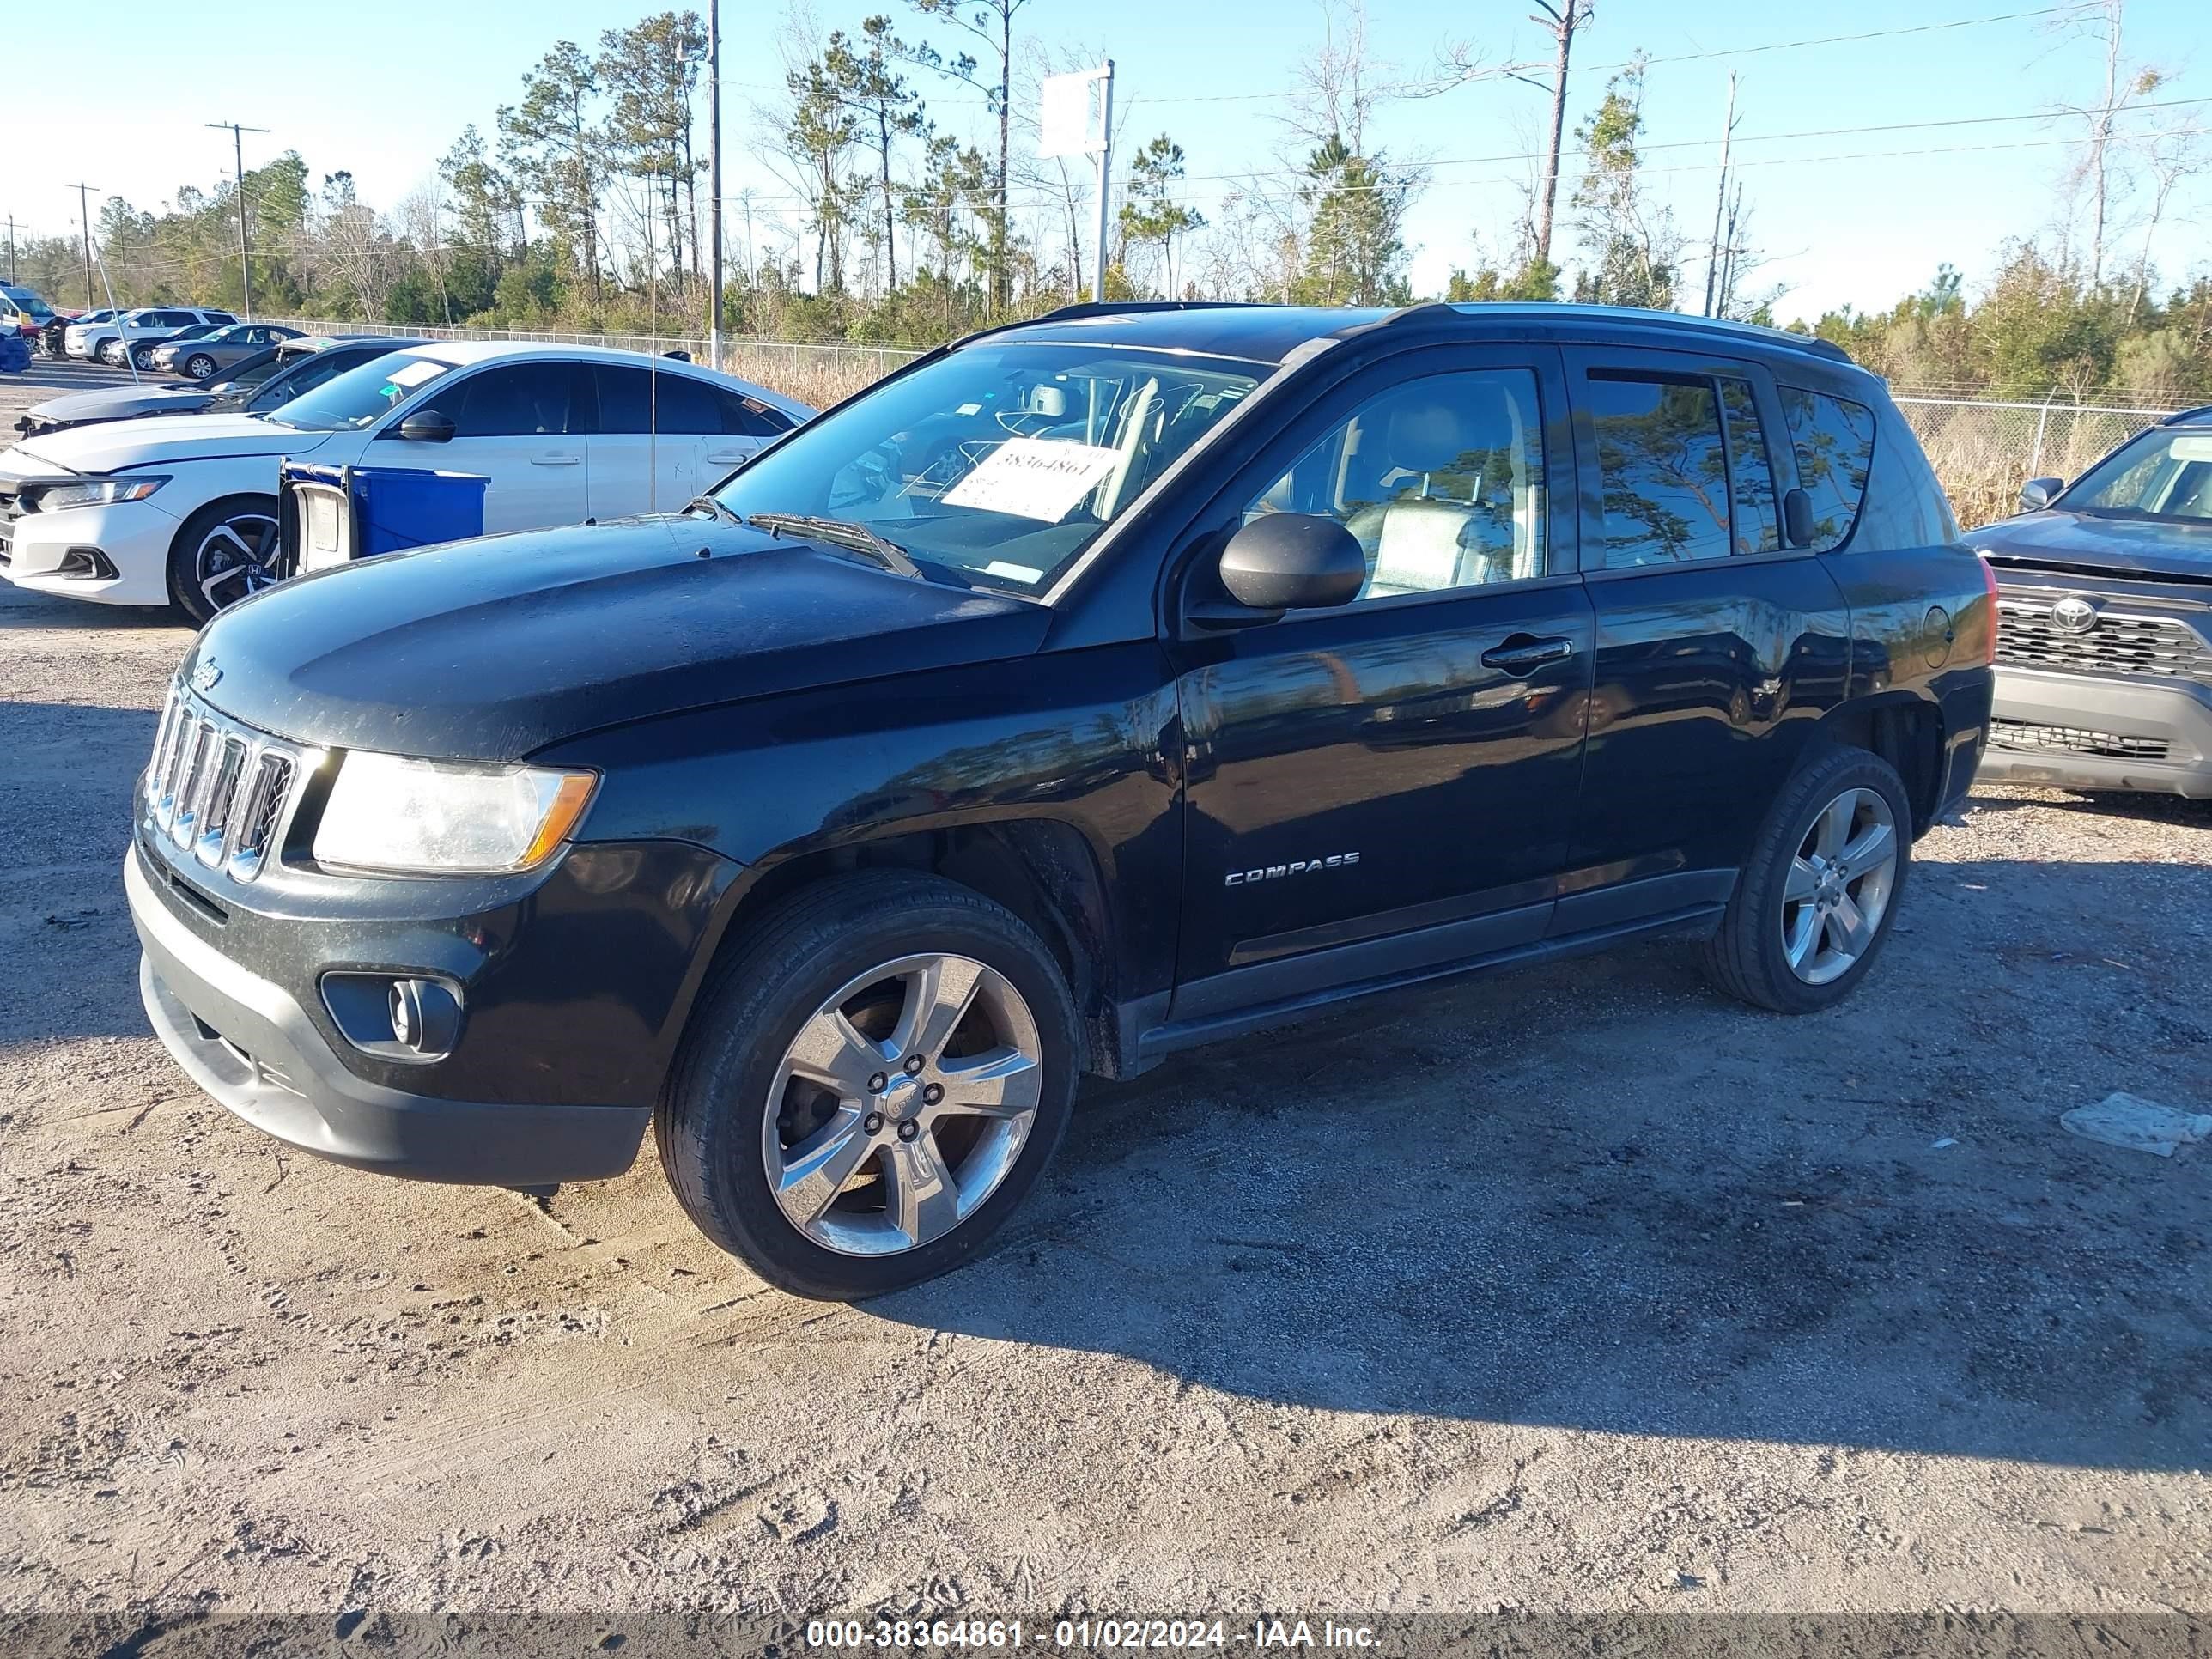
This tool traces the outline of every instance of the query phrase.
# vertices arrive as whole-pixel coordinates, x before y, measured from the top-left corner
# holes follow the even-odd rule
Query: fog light
[[[324,975],[321,984],[324,1002],[344,1039],[362,1052],[389,1060],[427,1062],[445,1059],[457,1045],[463,1017],[463,994],[458,984],[442,978],[339,969]]]
[[[393,1040],[409,1051],[426,1058],[441,1057],[451,1052],[458,1036],[460,1012],[459,1002],[450,988],[438,981],[413,978],[394,980],[387,1000]]]

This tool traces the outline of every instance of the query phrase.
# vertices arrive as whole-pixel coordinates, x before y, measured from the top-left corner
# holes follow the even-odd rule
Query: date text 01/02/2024
[[[1016,1620],[811,1620],[806,1628],[806,1644],[815,1649],[1018,1649],[1031,1644],[1062,1650],[1113,1651],[1162,1649],[1224,1649],[1233,1646],[1267,1649],[1322,1648],[1365,1650],[1375,1647],[1377,1635],[1372,1626],[1304,1620],[1257,1619],[1238,1626],[1219,1619],[1082,1619],[1057,1620],[1048,1628]]]

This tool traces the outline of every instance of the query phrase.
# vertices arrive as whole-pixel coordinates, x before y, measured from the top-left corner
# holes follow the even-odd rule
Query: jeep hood
[[[91,425],[26,438],[15,450],[18,467],[27,459],[55,472],[98,474],[151,467],[182,460],[307,455],[334,434],[295,429],[243,414],[162,416]]]
[[[2095,515],[2052,508],[1998,521],[1968,534],[1964,540],[1997,563],[2093,574],[2100,572],[2133,578],[2212,580],[2212,525]]]
[[[218,616],[201,635],[179,672],[198,695],[246,723],[313,745],[368,749],[434,758],[517,760],[562,738],[640,719],[769,694],[1028,655],[1041,645],[1051,613],[1038,604],[896,575],[831,550],[706,520],[665,517],[505,536],[385,556],[279,585]]]

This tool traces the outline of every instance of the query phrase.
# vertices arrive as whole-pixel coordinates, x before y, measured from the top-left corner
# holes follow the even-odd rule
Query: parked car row
[[[309,352],[295,341],[269,349],[274,389],[154,388],[55,400],[23,418],[42,423],[0,457],[0,572],[18,586],[105,603],[177,606],[197,623],[275,580],[279,465],[287,458],[340,467],[368,465],[463,472],[487,478],[482,527],[487,534],[678,508],[769,441],[814,413],[795,399],[685,362],[592,348],[503,343],[414,343],[376,340],[320,342]],[[167,413],[172,404],[198,402],[198,413]]]
[[[109,421],[208,412],[264,414],[347,369],[422,341],[387,337],[293,337],[253,353],[228,369],[196,380],[125,386],[68,394],[31,407],[15,422],[16,431],[29,437]]]
[[[153,368],[153,349],[163,342],[185,337],[198,337],[238,321],[230,313],[207,307],[149,307],[70,324],[63,332],[65,356],[122,366],[126,362],[142,370]]]

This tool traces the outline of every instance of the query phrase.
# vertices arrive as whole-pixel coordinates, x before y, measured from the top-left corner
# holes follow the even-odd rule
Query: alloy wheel
[[[249,510],[234,514],[209,531],[194,553],[193,579],[210,613],[220,611],[274,583],[277,579],[272,566],[279,547],[277,519],[265,512]]]
[[[185,372],[188,377],[194,380],[204,380],[214,373],[216,366],[211,359],[204,356],[196,356],[185,365]]]
[[[945,1236],[984,1204],[1017,1164],[1042,1100],[1042,1052],[1037,1024],[1026,1002],[1004,974],[967,957],[923,954],[892,960],[855,977],[825,1000],[799,1030],[777,1069],[763,1112],[762,1150],[769,1187],[786,1218],[811,1242],[844,1255],[882,1256],[918,1249]]]
[[[1840,793],[1817,814],[1792,859],[1784,884],[1780,923],[1785,958],[1798,979],[1813,985],[1828,984],[1851,969],[1876,940],[1895,888],[1899,850],[1896,822],[1888,801],[1873,788],[1856,787]]]

